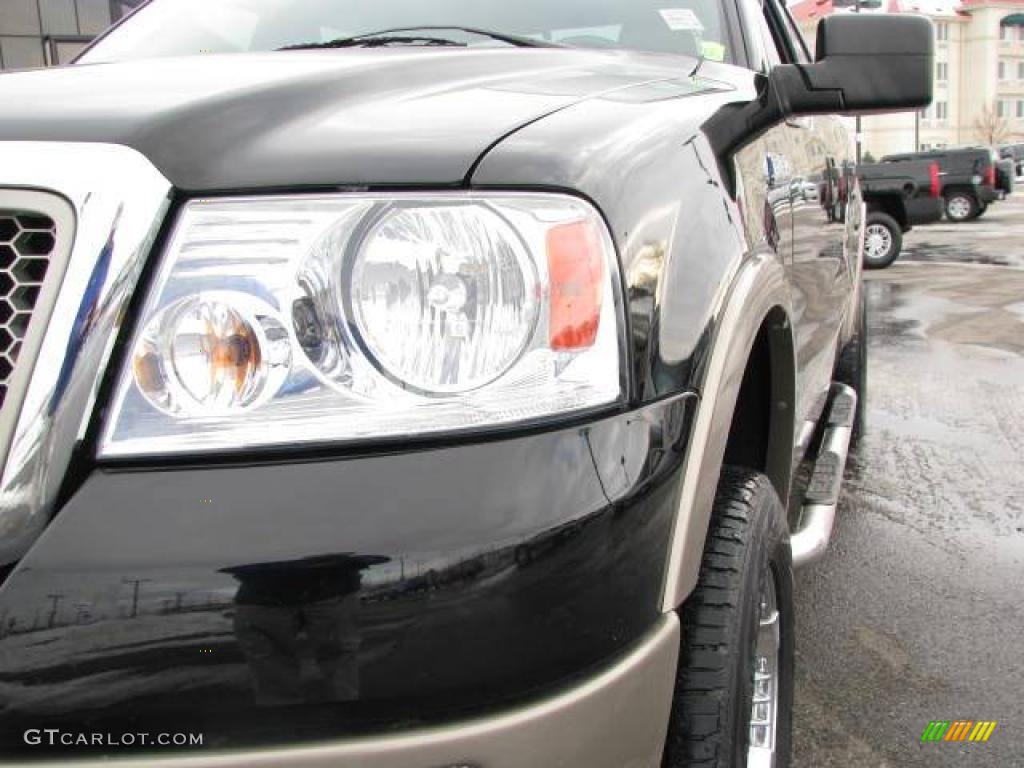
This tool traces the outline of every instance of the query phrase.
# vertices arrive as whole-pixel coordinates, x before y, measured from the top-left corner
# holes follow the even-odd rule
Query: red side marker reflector
[[[587,348],[594,344],[599,326],[603,289],[603,260],[600,237],[590,221],[578,221],[554,227],[548,231],[546,241],[550,283],[549,341],[552,349],[563,350]]]

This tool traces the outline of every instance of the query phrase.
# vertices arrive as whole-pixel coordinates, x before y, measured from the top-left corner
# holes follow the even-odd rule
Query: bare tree
[[[994,146],[1006,141],[1010,134],[1010,128],[1006,119],[999,116],[995,104],[983,108],[981,114],[975,119],[974,124],[975,131],[982,143],[989,146]]]

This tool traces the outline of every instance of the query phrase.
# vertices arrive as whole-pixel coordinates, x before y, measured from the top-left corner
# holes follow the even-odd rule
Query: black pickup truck
[[[841,112],[918,109],[931,101],[932,28],[925,18],[844,14],[821,21],[813,63],[779,0],[555,2],[548,0],[152,0],[63,69],[0,75],[0,270],[3,354],[0,503],[0,760],[52,757],[62,765],[211,766],[599,768],[788,765],[794,682],[793,567],[824,555],[830,539],[847,450],[861,423],[866,370],[861,255],[864,205]]]
[[[945,202],[946,217],[951,221],[959,223],[977,218],[984,214],[989,204],[1012,192],[1013,173],[999,173],[997,168],[999,160],[994,150],[986,147],[966,147],[951,149],[940,149],[914,153],[888,155],[882,158],[882,163],[901,163],[911,161],[933,161],[939,164],[942,197]]]
[[[933,160],[862,164],[857,169],[867,210],[864,252],[864,266],[870,269],[887,267],[895,261],[901,251],[903,235],[915,226],[939,221],[943,216],[944,202],[942,197],[939,164]]]

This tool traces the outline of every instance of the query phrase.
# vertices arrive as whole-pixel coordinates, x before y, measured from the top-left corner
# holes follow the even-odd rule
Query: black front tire
[[[778,698],[774,739],[776,768],[787,768],[790,758],[794,669],[794,634],[791,555],[785,514],[773,486],[765,475],[742,467],[725,467],[719,484],[697,586],[680,610],[683,640],[663,763],[664,768],[741,768],[747,765],[754,680],[754,669],[763,580],[773,578],[778,615],[779,645],[776,681]]]

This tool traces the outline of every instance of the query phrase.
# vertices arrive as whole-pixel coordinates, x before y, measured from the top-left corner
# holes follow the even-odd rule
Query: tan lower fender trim
[[[673,612],[661,617],[653,630],[629,654],[601,672],[570,689],[549,698],[490,717],[388,737],[355,739],[304,747],[235,751],[164,758],[154,755],[128,760],[76,761],[34,765],[38,768],[70,765],[79,768],[221,768],[439,768],[460,766],[476,768],[657,768],[660,764],[672,699],[680,639],[679,620]]]
[[[683,471],[682,489],[669,552],[669,562],[666,572],[662,609],[667,612],[675,610],[691,592],[697,581],[713,503],[735,405],[752,345],[763,323],[778,309],[780,319],[770,326],[771,335],[780,340],[772,356],[789,356],[789,364],[772,370],[774,407],[789,418],[773,419],[773,425],[787,423],[789,428],[770,435],[770,456],[769,477],[782,479],[775,485],[785,506],[787,500],[794,439],[792,432],[792,409],[795,401],[794,382],[779,372],[796,370],[794,345],[788,325],[791,314],[788,286],[784,269],[774,254],[758,254],[741,264],[718,316],[712,350],[700,389],[700,397]]]

